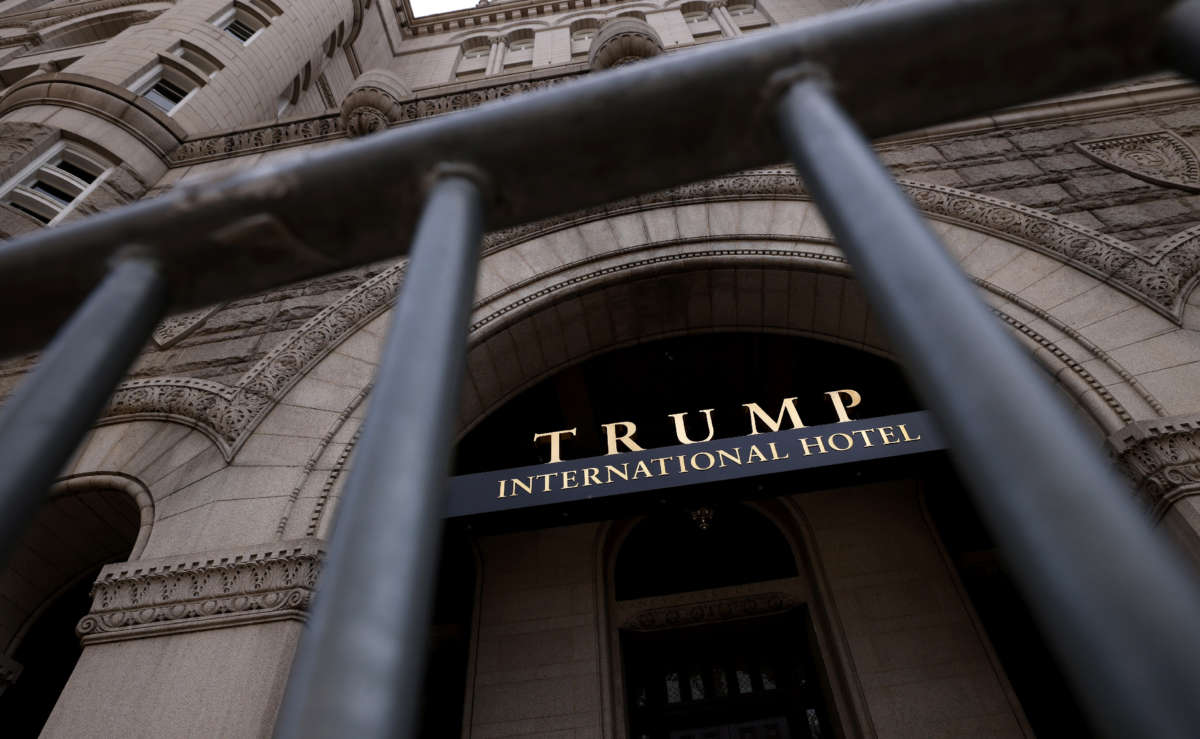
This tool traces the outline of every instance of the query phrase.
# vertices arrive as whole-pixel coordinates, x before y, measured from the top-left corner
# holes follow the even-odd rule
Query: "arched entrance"
[[[0,696],[0,715],[4,716],[6,736],[21,739],[39,736],[82,651],[74,628],[91,607],[91,586],[103,564],[134,558],[146,541],[152,516],[144,508],[150,505],[149,495],[136,480],[118,475],[89,475],[58,482],[17,545],[7,566],[0,573],[0,653],[12,667],[13,678]]]
[[[998,736],[1028,736],[1031,730],[1004,667],[984,626],[996,619],[977,619],[971,601],[988,608],[988,597],[962,587],[943,524],[953,530],[961,518],[932,522],[923,502],[931,488],[955,482],[943,455],[933,454],[655,491],[630,498],[537,508],[470,522],[481,541],[483,584],[472,677],[471,729],[487,733],[527,708],[491,697],[493,686],[514,680],[522,691],[553,690],[568,679],[540,681],[536,675],[599,673],[602,737],[669,739],[854,736],[952,726],[966,733],[987,730]],[[459,473],[548,462],[550,446],[532,443],[536,432],[575,427],[579,432],[562,443],[563,459],[603,455],[607,444],[601,424],[620,419],[635,423],[638,443],[648,449],[679,444],[669,413],[687,412],[686,433],[696,440],[708,434],[702,409],[712,409],[716,438],[746,435],[747,401],[778,409],[781,398],[791,397],[809,427],[838,420],[824,392],[849,386],[863,396],[853,415],[866,418],[918,409],[896,366],[877,353],[783,333],[716,331],[647,341],[593,356],[528,387],[483,419],[458,445]],[[576,625],[560,645],[544,631],[570,618]],[[1044,649],[1035,635],[1014,648],[1034,653]],[[578,602],[584,585],[593,589],[593,601]]]

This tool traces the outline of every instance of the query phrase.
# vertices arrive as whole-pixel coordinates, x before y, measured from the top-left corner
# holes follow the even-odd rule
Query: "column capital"
[[[1200,414],[1134,422],[1109,436],[1108,445],[1120,471],[1130,479],[1139,495],[1147,505],[1154,519],[1159,520],[1181,499],[1200,494]]]
[[[324,542],[313,538],[270,543],[246,549],[202,553],[120,563],[104,567],[93,587],[91,611],[78,623],[77,631],[84,645],[239,625],[284,620],[304,621],[314,592],[324,554]]]

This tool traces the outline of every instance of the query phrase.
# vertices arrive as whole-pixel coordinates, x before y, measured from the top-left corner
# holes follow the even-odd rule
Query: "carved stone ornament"
[[[1108,167],[1156,184],[1192,191],[1200,191],[1200,160],[1190,145],[1175,133],[1163,130],[1144,134],[1131,135],[1078,142],[1075,146],[1089,157]]]
[[[1159,519],[1177,502],[1186,497],[1200,494],[1200,416],[1182,416],[1136,422],[1125,427],[1109,437],[1109,444],[1120,470],[1129,478],[1148,507],[1154,519]]]
[[[356,137],[384,130],[390,125],[402,121],[404,102],[412,97],[412,93],[395,74],[385,70],[376,69],[365,72],[357,79],[342,101],[341,118],[348,136]]]
[[[605,24],[594,37],[589,50],[589,65],[592,70],[600,70],[621,65],[656,56],[663,52],[662,42],[657,33],[648,23],[633,17],[618,17]]]
[[[646,610],[634,615],[623,623],[621,628],[628,630],[647,631],[719,622],[785,612],[797,606],[799,602],[794,596],[781,592],[769,592],[743,596]]]
[[[105,566],[92,589],[92,608],[76,627],[84,645],[237,625],[285,620],[304,620],[313,594],[323,556],[322,542],[311,538],[267,545],[254,549],[184,557],[134,561]]]
[[[170,316],[163,320],[155,330],[152,335],[155,345],[162,350],[176,344],[204,324],[206,320],[224,305],[223,303],[202,309]]]

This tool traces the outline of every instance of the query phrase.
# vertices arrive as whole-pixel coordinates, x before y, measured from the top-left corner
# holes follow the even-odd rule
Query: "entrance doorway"
[[[827,710],[820,690],[817,670],[808,637],[811,632],[805,607],[798,607],[781,614],[694,627],[651,632],[623,632],[621,638],[631,738],[642,739],[814,739],[831,736]]]

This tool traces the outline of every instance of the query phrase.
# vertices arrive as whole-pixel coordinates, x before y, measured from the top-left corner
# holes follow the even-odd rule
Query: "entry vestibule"
[[[993,609],[997,598],[979,597],[978,579],[963,587],[964,559],[946,544],[957,531],[979,526],[968,509],[930,516],[926,498],[963,495],[942,455],[927,455],[886,466],[849,466],[648,493],[627,501],[550,506],[464,522],[478,542],[481,572],[466,697],[468,736],[574,727],[578,736],[679,739],[763,737],[1033,735],[1022,702],[1041,690],[1014,689],[1005,670],[1038,661],[997,655],[992,643],[1045,657],[1036,631],[995,639],[984,628],[1003,630],[1005,618],[977,619],[972,599]],[[546,462],[549,449],[532,441],[539,430],[579,426],[580,434],[562,447],[563,459],[604,453],[604,438],[584,432],[612,419],[633,419],[645,448],[679,443],[666,414],[712,408],[718,438],[724,419],[742,435],[746,401],[768,405],[794,395],[806,425],[837,421],[821,393],[835,388],[854,387],[864,398],[855,419],[917,409],[895,365],[879,356],[829,343],[771,334],[716,333],[653,341],[595,356],[525,390],[475,426],[458,447],[458,472],[467,473]],[[1054,700],[1072,701],[1068,690],[1058,683]],[[703,419],[694,412],[696,437],[704,437]],[[985,551],[992,545],[976,537],[968,546]],[[1021,603],[1004,607],[1024,614]]]

